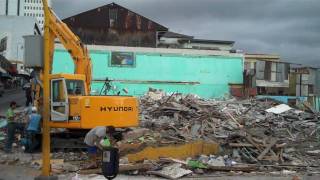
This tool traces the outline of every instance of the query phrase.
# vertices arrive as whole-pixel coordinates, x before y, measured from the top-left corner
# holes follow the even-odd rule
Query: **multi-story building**
[[[24,0],[1,0],[0,3],[0,15],[4,15],[8,16],[12,15],[13,16],[23,16],[23,5]]]
[[[44,16],[42,0],[1,0],[0,3],[0,15],[11,16],[23,16],[34,17],[37,21],[42,32],[43,30],[44,20]],[[49,5],[51,5],[51,0],[48,0]]]
[[[260,95],[288,95],[289,85],[289,72],[290,64],[280,61],[280,56],[276,55],[264,54],[245,54],[245,64],[244,71],[245,75],[245,80],[244,85],[245,83],[246,94],[251,96]]]
[[[29,16],[34,17],[38,20],[36,21],[40,24],[39,25],[42,32],[44,28],[44,16],[43,5],[42,0],[22,0],[24,1],[23,10],[23,16]],[[51,0],[48,0],[49,7],[51,4]]]
[[[11,16],[0,16],[0,20],[1,24],[0,29],[0,54],[7,59],[17,67],[18,73],[23,73],[25,69],[24,64],[24,40],[23,36],[30,35],[38,35],[41,33],[37,23],[35,19],[31,17]]]

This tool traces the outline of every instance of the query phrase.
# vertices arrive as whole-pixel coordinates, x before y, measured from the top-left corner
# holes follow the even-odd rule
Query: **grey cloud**
[[[304,63],[311,65],[320,65],[320,54],[316,53],[320,50],[320,1],[318,0],[196,0],[133,0],[114,0],[115,2],[157,22],[166,26],[173,31],[195,36],[197,38],[209,39],[230,40],[236,41],[235,47],[253,53],[267,53],[280,54],[284,61]],[[109,0],[53,0],[53,7],[59,16],[66,17],[113,2]]]

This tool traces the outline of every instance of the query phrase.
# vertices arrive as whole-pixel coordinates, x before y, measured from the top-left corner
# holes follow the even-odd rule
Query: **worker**
[[[37,113],[37,108],[32,106],[31,113],[28,118],[27,130],[26,135],[26,144],[25,142],[26,147],[25,151],[31,153],[32,153],[39,144],[39,143],[36,138],[36,134],[39,133],[40,129],[40,122],[41,118],[40,114]]]
[[[97,153],[98,149],[102,150],[104,148],[102,144],[100,143],[101,141],[101,140],[105,139],[111,143],[109,145],[113,144],[112,134],[114,133],[114,127],[110,126],[105,127],[103,126],[99,126],[90,130],[86,135],[84,141],[88,146],[88,152],[90,163],[86,168],[88,169],[91,168],[96,168],[97,166],[96,157],[97,159]]]
[[[16,122],[15,124],[16,114],[14,113],[14,109],[15,111],[17,105],[15,101],[12,101],[10,104],[10,106],[6,113],[7,123],[8,121],[7,128],[7,136],[5,150],[6,153],[10,153],[12,148],[12,142],[13,144],[16,128]]]
[[[29,107],[27,106],[32,105],[32,95],[31,84],[29,83],[25,85],[24,90],[25,88],[26,103],[26,107]]]

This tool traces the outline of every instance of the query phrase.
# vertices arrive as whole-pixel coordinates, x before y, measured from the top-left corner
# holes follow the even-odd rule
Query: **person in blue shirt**
[[[34,152],[35,148],[37,148],[37,147],[40,143],[36,138],[36,134],[40,132],[40,124],[41,118],[40,114],[37,113],[37,109],[36,107],[32,107],[32,111],[28,118],[29,120],[27,126],[27,130],[26,128],[27,133],[26,133],[27,135],[25,145],[26,145],[25,148],[26,148],[25,151],[30,153]]]

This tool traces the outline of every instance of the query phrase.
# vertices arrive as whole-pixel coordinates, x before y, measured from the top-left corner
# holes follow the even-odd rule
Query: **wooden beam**
[[[264,159],[263,158],[270,150],[277,142],[277,139],[272,139],[269,145],[267,145],[267,146],[264,150],[258,157],[257,159],[260,160]]]

